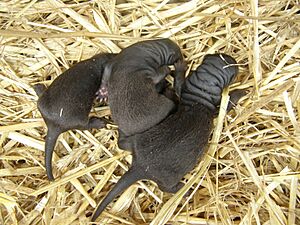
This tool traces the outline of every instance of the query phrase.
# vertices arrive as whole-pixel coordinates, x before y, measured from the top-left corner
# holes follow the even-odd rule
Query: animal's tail
[[[52,158],[55,145],[58,137],[61,133],[58,129],[51,126],[48,126],[48,129],[45,141],[45,164],[47,176],[50,181],[54,180],[54,177],[52,171]]]
[[[50,181],[54,180],[54,177],[52,171],[52,157],[55,145],[58,137],[62,132],[60,131],[55,127],[51,126],[48,123],[47,125],[48,129],[45,141],[45,164],[47,176]],[[42,84],[37,84],[33,86],[33,88],[39,98],[43,94],[46,89],[46,86]],[[38,105],[39,107],[39,102]]]
[[[120,179],[113,188],[106,196],[98,206],[94,212],[92,216],[91,220],[93,223],[111,201],[118,195],[120,194],[130,186],[134,183],[139,180],[144,179],[144,177],[140,175],[139,170],[135,167],[131,167]]]

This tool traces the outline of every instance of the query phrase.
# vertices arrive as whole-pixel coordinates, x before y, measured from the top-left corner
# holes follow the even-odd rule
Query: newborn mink
[[[37,104],[37,106],[46,124],[48,129],[45,142],[45,160],[46,172],[49,180],[54,180],[52,169],[52,157],[57,138],[62,133],[68,130],[75,129],[82,130],[96,128],[102,128],[105,126],[105,122],[99,118],[95,117],[88,117],[92,107],[93,101],[100,86],[105,65],[116,55],[112,54],[98,54],[91,58],[78,63],[57,77],[48,88],[41,84],[34,85],[34,89],[39,98]]]
[[[209,138],[212,128],[213,119],[217,112],[221,99],[222,90],[230,84],[238,72],[238,68],[234,59],[228,55],[222,54],[206,55],[202,64],[188,77],[183,85],[181,99],[177,111],[170,115],[160,123],[141,133],[136,134],[120,141],[120,147],[124,149],[131,148],[133,151],[132,167],[124,174],[113,188],[102,201],[95,211],[92,217],[92,221],[95,221],[100,214],[113,199],[135,182],[144,179],[154,180],[162,191],[172,193],[176,192],[184,185],[180,182],[184,175],[194,168],[203,152]],[[233,95],[240,95],[240,91],[233,93]]]
[[[180,86],[178,84],[183,82],[186,67],[179,47],[175,43],[168,39],[161,39],[138,42],[122,50],[106,67],[104,72],[102,84],[108,86],[109,104],[112,113],[112,117],[118,126],[120,131],[125,136],[129,136],[139,132],[142,132],[157,124],[165,118],[175,107],[175,103],[166,96],[161,93],[165,76],[170,73],[169,65],[175,65],[175,74],[174,80],[176,93],[180,96]]]

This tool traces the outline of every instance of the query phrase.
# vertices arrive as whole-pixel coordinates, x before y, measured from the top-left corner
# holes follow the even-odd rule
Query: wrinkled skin
[[[94,117],[89,117],[93,102],[100,86],[105,64],[115,56],[114,54],[99,54],[89,59],[80,62],[69,69],[56,78],[48,88],[41,84],[34,85],[34,89],[39,97],[37,104],[39,111],[40,111],[48,129],[45,142],[45,163],[47,175],[49,180],[54,180],[52,169],[52,157],[57,138],[62,133],[68,130],[75,129],[82,130],[96,128],[102,128],[106,125],[102,119]]]
[[[119,147],[125,149],[133,149],[133,155],[132,166],[121,178],[97,208],[92,217],[93,222],[114,198],[135,182],[144,179],[154,180],[162,191],[173,193],[177,192],[184,185],[180,182],[184,175],[194,168],[202,154],[207,143],[212,129],[213,120],[220,105],[222,90],[230,84],[238,72],[237,66],[233,66],[225,67],[229,64],[237,64],[234,59],[224,54],[216,54],[212,55],[207,55],[200,66],[188,76],[182,87],[181,98],[177,111],[170,115],[160,123],[143,132],[127,137],[121,136],[119,142]],[[243,93],[242,91],[236,91],[231,94],[237,102]]]
[[[180,84],[184,78],[186,67],[180,49],[175,43],[168,39],[160,39],[156,40],[152,40],[139,42],[124,49],[106,66],[102,83],[104,86],[108,86],[109,104],[112,113],[112,117],[118,126],[120,130],[126,137],[146,130],[162,121],[171,112],[175,109],[175,103],[161,92],[163,88],[162,82],[164,82],[164,79],[170,72],[168,65],[175,65],[175,71],[174,75],[175,89],[176,93],[180,96]]]

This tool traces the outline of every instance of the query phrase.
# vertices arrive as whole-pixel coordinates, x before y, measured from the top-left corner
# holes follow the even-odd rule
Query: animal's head
[[[214,75],[209,79],[207,78],[208,81],[215,82],[214,84],[220,87],[220,88],[224,88],[228,86],[232,81],[238,73],[238,68],[236,60],[230,56],[225,54],[220,53],[218,54],[210,54],[205,56],[201,65],[196,69],[197,73],[202,73],[206,69],[208,69],[211,75]]]
[[[157,61],[159,64],[168,65],[172,65],[179,60],[182,60],[183,58],[180,47],[174,42],[171,40],[167,38],[162,38],[164,39],[159,39],[142,42],[148,45],[148,50],[151,51],[153,55],[156,55],[155,60],[159,60]]]
[[[212,110],[216,110],[219,105],[221,100],[221,96],[223,89],[229,85],[234,79],[238,72],[238,68],[235,60],[230,56],[225,54],[216,54],[206,55],[203,60],[202,64],[194,71],[191,74],[186,80],[186,82],[182,91],[182,102],[188,105],[192,105],[196,103],[200,103],[205,105]]]

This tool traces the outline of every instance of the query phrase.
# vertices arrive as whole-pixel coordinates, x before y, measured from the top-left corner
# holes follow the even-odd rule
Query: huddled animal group
[[[236,61],[231,57],[223,53],[206,55],[200,65],[185,78],[186,65],[179,47],[172,41],[168,39],[158,39],[139,42],[124,49],[119,54],[99,54],[75,65],[62,74],[47,88],[41,84],[34,85],[34,89],[39,97],[37,105],[48,128],[45,144],[45,162],[47,175],[49,180],[54,180],[52,172],[52,155],[58,136],[63,132],[73,129],[80,129],[103,128],[107,123],[100,118],[89,116],[95,98],[108,99],[113,119],[118,126],[119,135],[118,144],[121,149],[131,151],[133,156],[132,165],[102,201],[90,219],[94,222],[110,202],[127,188],[138,180],[147,179],[155,181],[162,191],[173,193],[177,192],[183,185],[180,181],[197,163],[208,141],[212,128],[212,122],[217,113],[221,100],[221,95],[224,88],[229,86],[238,73]],[[229,93],[236,103],[244,93],[240,90]],[[168,86],[165,77],[172,73],[174,80],[173,89]],[[169,65],[174,65],[175,70],[171,71]]]

